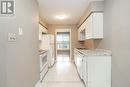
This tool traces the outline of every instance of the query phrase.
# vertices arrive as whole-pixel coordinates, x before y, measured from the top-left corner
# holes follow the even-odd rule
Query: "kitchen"
[[[71,87],[77,85],[79,85],[76,87],[111,87],[111,63],[112,53],[110,50],[106,49],[97,49],[93,47],[88,48],[85,41],[89,41],[90,39],[90,42],[96,40],[102,40],[104,35],[103,34],[103,26],[104,6],[104,2],[102,1],[93,1],[89,3],[87,10],[85,14],[85,18],[81,20],[80,19],[81,23],[80,22],[77,28],[77,25],[70,25],[66,26],[60,25],[60,26],[55,24],[51,25],[47,28],[46,25],[42,24],[42,22],[40,22],[39,27],[40,25],[39,31],[39,35],[40,47],[43,51],[40,50],[40,54],[41,52],[43,53],[39,56],[47,54],[46,55],[46,63],[44,64],[48,64],[48,67],[45,67],[41,69],[40,74],[41,78],[40,83],[40,87],[45,86],[50,87],[53,85],[60,86],[64,86]],[[68,66],[72,64],[76,69],[77,74],[79,78],[79,84],[72,79],[66,79],[63,77],[66,73],[62,73],[60,78],[57,74],[59,70],[61,73],[64,67],[65,69],[64,64],[68,65]],[[48,75],[53,68],[56,68],[57,71],[53,70],[53,75],[57,75],[58,77],[51,76],[51,74]],[[62,15],[65,17],[61,17],[60,21],[65,21],[66,15]],[[69,41],[70,39],[70,44],[65,45],[64,40]],[[70,26],[76,26],[75,33],[73,31],[75,30]],[[67,32],[71,32],[68,38],[67,37]],[[69,53],[70,54],[66,54],[66,51],[70,49]],[[62,66],[60,71],[57,67]],[[40,59],[45,59],[44,57],[40,57]],[[52,64],[48,63],[52,60]],[[47,37],[51,36],[51,38],[50,39]],[[48,44],[50,44],[49,48]],[[64,85],[60,84],[64,83]],[[50,41],[48,40],[53,39]],[[56,49],[61,48],[58,50]],[[64,57],[67,56],[68,55],[68,57]],[[42,64],[43,63],[39,64],[42,65]],[[58,79],[61,78],[63,78],[62,79]],[[75,38],[76,40],[73,39]],[[54,56],[49,56],[52,55]],[[70,73],[72,72],[71,70]],[[73,76],[74,77],[77,75]]]
[[[130,4],[129,6],[130,0],[67,0],[52,0],[54,1],[46,0],[15,0],[14,3],[12,1],[14,0],[4,1],[0,1],[0,7],[3,2],[8,4],[3,5],[10,5],[9,8],[13,3],[14,7],[5,9],[3,10],[11,13],[11,9],[14,8],[13,13],[8,14],[6,13],[2,14],[3,6],[0,10],[0,87],[74,87],[72,86],[79,87],[130,87],[130,82],[129,84],[130,77],[129,60],[130,45],[129,47],[130,42],[128,38],[130,31],[129,19],[130,11],[129,12]]]

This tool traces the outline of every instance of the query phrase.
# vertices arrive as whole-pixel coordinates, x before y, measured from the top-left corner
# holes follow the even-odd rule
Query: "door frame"
[[[69,32],[70,34],[70,39],[69,37],[70,41],[70,61],[72,61],[72,48],[71,44],[72,46],[71,42],[72,44],[71,37],[71,29],[65,29],[67,28],[63,29],[65,28],[61,29],[63,28],[59,29],[56,29],[55,31],[55,35],[56,39],[55,40],[56,45],[55,48],[56,46],[55,52],[56,50],[56,62],[57,60],[57,32]]]

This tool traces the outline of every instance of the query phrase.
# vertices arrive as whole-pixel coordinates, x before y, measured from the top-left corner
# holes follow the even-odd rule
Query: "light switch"
[[[8,41],[11,42],[16,42],[16,34],[14,33],[8,33]]]
[[[19,29],[19,35],[23,35],[23,30],[20,26]]]

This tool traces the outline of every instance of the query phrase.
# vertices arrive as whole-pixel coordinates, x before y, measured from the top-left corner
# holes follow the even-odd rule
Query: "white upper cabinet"
[[[47,29],[40,24],[39,25],[39,40],[42,40],[42,36],[43,34],[47,34],[48,33]]]
[[[103,13],[92,13],[88,18],[85,23],[86,25],[86,29],[85,27],[86,31],[86,37],[85,35],[86,39],[102,39],[103,37]]]
[[[78,40],[94,39],[102,39],[103,37],[103,13],[91,13],[91,14],[81,26],[78,31],[78,35],[79,39]]]
[[[81,41],[85,40],[85,25],[81,25],[81,26],[78,31],[78,40]]]

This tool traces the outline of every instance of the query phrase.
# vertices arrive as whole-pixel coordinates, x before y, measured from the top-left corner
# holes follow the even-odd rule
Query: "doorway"
[[[66,62],[71,61],[71,30],[69,29],[57,29],[56,32],[56,61],[61,62]]]

